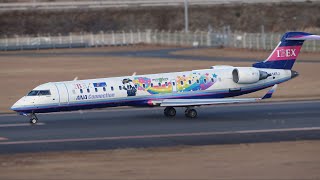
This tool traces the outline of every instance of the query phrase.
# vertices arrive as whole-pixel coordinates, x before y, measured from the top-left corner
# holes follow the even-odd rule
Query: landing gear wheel
[[[189,118],[196,118],[197,116],[197,111],[194,109],[187,109],[185,112],[185,116]]]
[[[36,124],[38,120],[37,119],[33,117],[33,118],[30,119],[30,124]]]
[[[36,115],[35,114],[31,114],[30,120],[30,124],[34,125],[35,124],[38,122],[38,119]]]
[[[175,108],[171,107],[166,107],[164,110],[164,115],[167,117],[174,117],[176,115],[176,111]]]

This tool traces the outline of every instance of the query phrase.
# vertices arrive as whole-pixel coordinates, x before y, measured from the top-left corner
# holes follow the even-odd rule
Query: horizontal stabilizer
[[[300,35],[302,36],[297,36],[285,38],[285,40],[320,40],[320,36],[318,35]]]

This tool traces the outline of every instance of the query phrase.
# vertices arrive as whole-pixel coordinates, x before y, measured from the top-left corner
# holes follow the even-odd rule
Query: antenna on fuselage
[[[78,76],[77,76],[72,80],[74,81],[78,80]]]

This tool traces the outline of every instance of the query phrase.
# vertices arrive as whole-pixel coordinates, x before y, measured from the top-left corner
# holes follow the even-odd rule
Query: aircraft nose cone
[[[15,111],[18,106],[18,101],[12,105],[10,109],[14,111]]]
[[[23,106],[24,98],[22,98],[20,99],[12,105],[10,109],[14,111],[15,111]]]
[[[298,76],[300,74],[296,71],[291,70],[291,78],[294,78]]]
[[[14,105],[12,105],[10,109],[14,111],[15,111],[16,107],[15,103]]]

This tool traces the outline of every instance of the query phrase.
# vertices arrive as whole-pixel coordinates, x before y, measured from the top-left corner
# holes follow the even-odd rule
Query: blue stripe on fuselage
[[[232,97],[250,93],[261,90],[274,85],[274,84],[278,84],[286,81],[291,78],[284,78],[275,82],[271,82],[263,85],[254,86],[242,88],[241,91],[235,92],[229,92],[229,89],[225,90],[214,91],[204,92],[200,92],[198,93],[192,92],[192,95],[188,94],[181,94],[175,93],[177,94],[158,95],[151,98],[150,96],[138,97],[129,97],[110,100],[83,102],[69,103],[71,104],[61,106],[57,105],[52,105],[54,104],[43,106],[38,106],[37,108],[30,106],[32,107],[15,108],[11,110],[21,113],[43,113],[65,111],[71,111],[89,109],[93,109],[110,107],[123,106],[150,106],[147,102],[151,100],[164,99],[171,99],[176,98],[193,99],[216,98]]]

